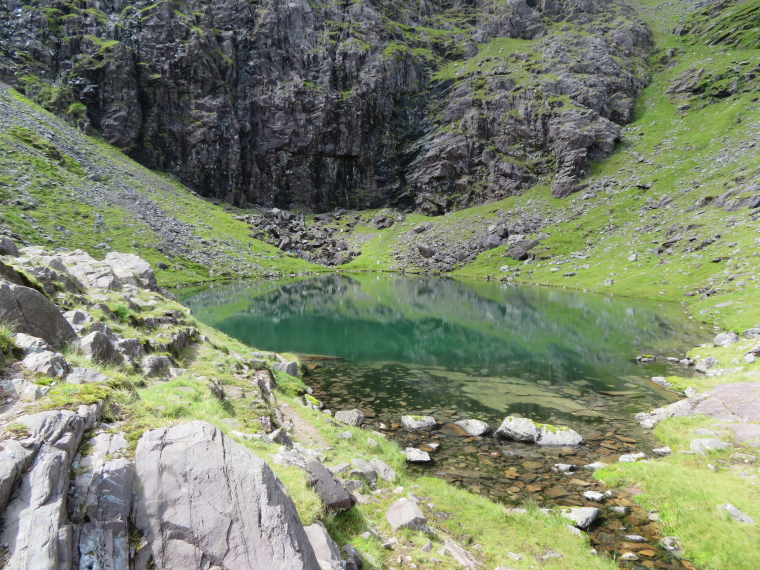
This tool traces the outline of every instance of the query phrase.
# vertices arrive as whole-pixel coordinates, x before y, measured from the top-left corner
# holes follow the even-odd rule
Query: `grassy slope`
[[[153,264],[164,262],[170,269],[156,272],[159,284],[167,286],[213,280],[227,275],[254,276],[270,273],[298,273],[321,270],[318,266],[284,255],[274,247],[249,237],[248,225],[234,218],[241,212],[226,205],[216,205],[200,198],[168,175],[147,170],[105,143],[82,135],[13,90],[0,88],[0,101],[9,111],[0,122],[0,225],[31,243],[50,247],[81,248],[95,255],[115,251],[136,253]],[[209,263],[198,263],[179,255],[172,255],[172,248],[144,221],[117,204],[124,186],[135,190],[176,219],[193,226],[193,242],[209,251]],[[101,199],[88,197],[95,189],[107,198]],[[91,179],[92,172],[102,175],[98,182]]]

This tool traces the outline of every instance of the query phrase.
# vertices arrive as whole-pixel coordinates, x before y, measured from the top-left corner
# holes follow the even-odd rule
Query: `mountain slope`
[[[167,175],[148,171],[108,145],[83,135],[0,83],[0,198],[2,205],[0,224],[6,234],[21,242],[73,249],[78,248],[104,254],[113,250],[136,253],[153,264],[165,264],[157,276],[160,284],[166,286],[212,280],[227,276],[252,276],[320,270],[319,266],[286,256],[275,248],[250,237],[247,224],[235,219],[236,211],[228,206],[222,208],[200,198]]]

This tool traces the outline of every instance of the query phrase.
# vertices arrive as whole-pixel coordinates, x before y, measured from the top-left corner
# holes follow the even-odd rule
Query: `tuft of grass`
[[[277,389],[286,395],[293,397],[302,395],[306,392],[307,386],[301,379],[292,376],[282,371],[272,370],[274,376],[277,384]]]
[[[2,428],[3,433],[7,438],[12,439],[24,439],[30,435],[29,429],[24,425],[18,422],[10,422]]]

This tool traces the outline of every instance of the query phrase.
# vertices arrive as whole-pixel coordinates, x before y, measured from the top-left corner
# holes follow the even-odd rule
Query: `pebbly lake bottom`
[[[529,503],[541,508],[590,507],[601,509],[602,514],[588,530],[592,545],[600,552],[615,556],[633,552],[639,558],[637,562],[621,561],[622,567],[667,568],[693,568],[660,545],[662,530],[656,514],[634,502],[629,491],[607,490],[584,465],[616,462],[621,455],[643,453],[650,457],[658,442],[632,418],[636,412],[676,400],[677,396],[663,391],[659,398],[630,382],[627,390],[597,392],[584,380],[577,380],[556,391],[545,381],[529,383],[517,379],[489,378],[482,370],[460,371],[414,367],[395,363],[375,363],[360,365],[305,356],[303,361],[308,371],[306,379],[314,397],[332,411],[358,408],[365,414],[365,426],[396,440],[401,448],[413,447],[428,452],[432,460],[430,464],[409,464],[409,469],[420,475],[441,478],[451,484],[485,496],[510,508],[520,508]],[[438,406],[419,406],[418,389],[399,387],[411,383],[440,385],[442,379],[449,379],[446,388],[425,401],[445,402],[446,392],[474,378],[476,386],[488,382],[497,384],[499,399],[512,401],[509,410],[532,408],[537,398],[544,404],[538,407],[543,413],[524,414],[512,412],[541,422],[570,426],[584,436],[581,445],[570,447],[544,447],[501,439],[493,436],[473,437],[455,423],[460,419],[479,419],[498,429],[503,417]],[[407,430],[401,423],[399,409],[405,414],[435,417],[437,426],[427,429]],[[606,494],[603,499],[591,500],[583,495],[589,491]],[[369,391],[366,386],[377,386],[380,379],[384,387]],[[568,414],[577,414],[578,420],[568,422]]]
[[[410,465],[411,471],[440,478],[514,508],[531,501],[540,507],[589,506],[601,509],[603,514],[588,532],[595,549],[612,554],[635,552],[639,561],[622,563],[640,567],[689,568],[658,545],[661,530],[654,513],[645,512],[626,492],[612,491],[601,502],[590,501],[582,493],[605,489],[583,465],[617,460],[620,455],[641,452],[650,455],[656,440],[633,419],[634,414],[673,402],[678,398],[648,379],[654,376],[666,376],[680,367],[665,360],[679,357],[707,335],[678,305],[533,287],[393,275],[330,275],[304,279],[235,283],[181,292],[181,300],[202,320],[256,348],[300,353],[307,383],[324,406],[333,411],[358,408],[366,415],[366,425],[397,440],[402,449],[408,446],[433,450],[431,465]],[[571,448],[545,448],[487,437],[471,437],[454,423],[461,419],[479,419],[497,428],[506,415],[520,415],[538,422],[569,426],[585,437],[581,445]],[[434,416],[438,424],[430,430],[405,430],[399,419],[406,414]],[[655,356],[655,362],[641,365],[634,357],[644,354]],[[556,469],[555,464],[575,465],[569,472]]]

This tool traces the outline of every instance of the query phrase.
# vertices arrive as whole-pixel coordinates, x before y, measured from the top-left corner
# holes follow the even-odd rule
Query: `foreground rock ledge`
[[[156,429],[145,433],[138,443],[136,454],[137,483],[136,525],[145,538],[156,569],[223,567],[228,570],[258,568],[285,568],[319,570],[319,564],[292,502],[280,482],[265,462],[206,422],[197,421],[175,427]],[[147,553],[143,553],[141,566],[147,567]]]

